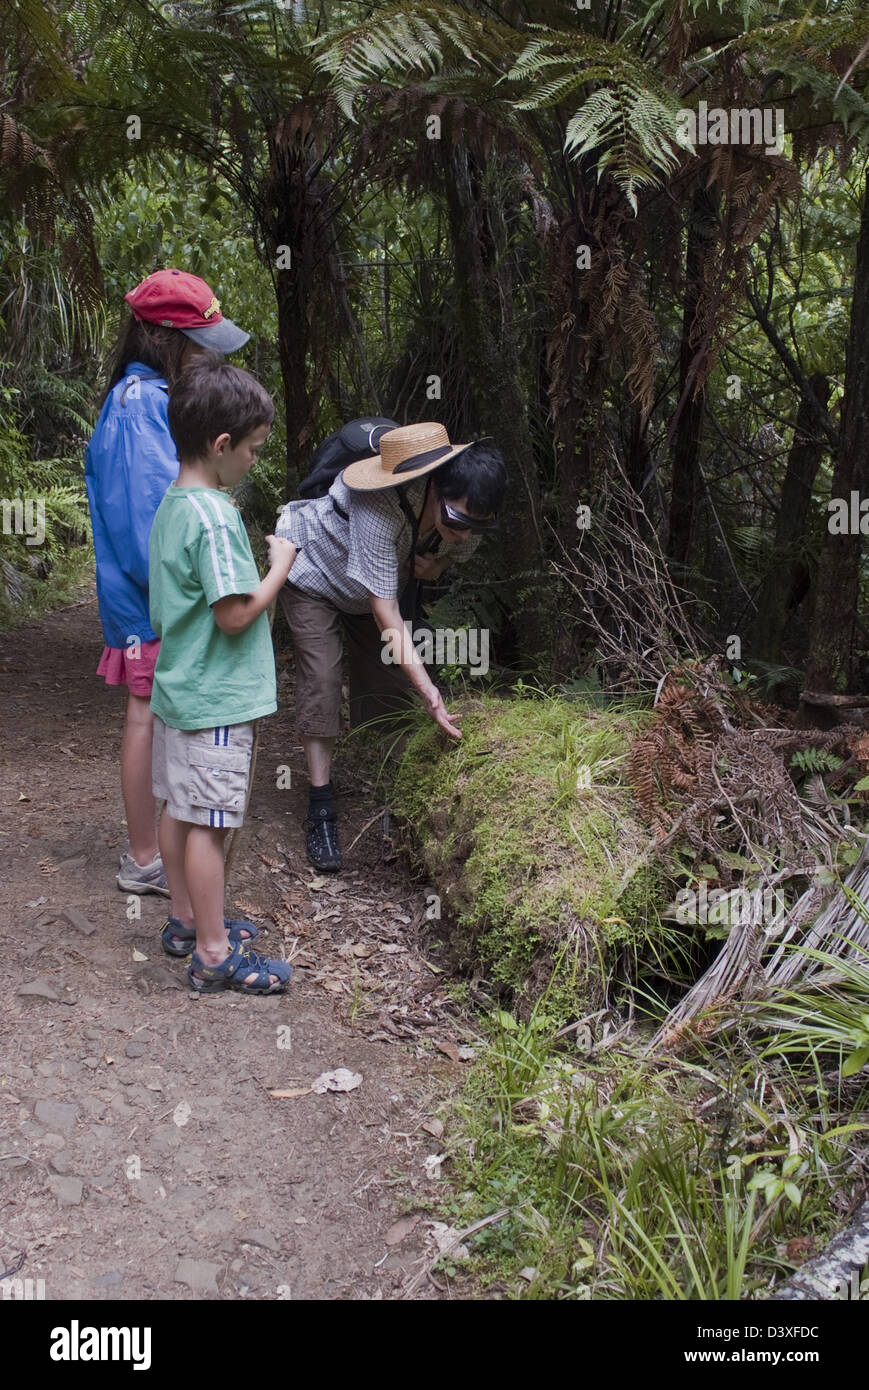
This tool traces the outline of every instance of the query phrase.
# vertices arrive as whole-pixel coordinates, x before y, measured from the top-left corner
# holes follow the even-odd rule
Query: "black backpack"
[[[321,497],[327,494],[332,484],[345,467],[352,463],[377,454],[380,438],[386,431],[398,428],[397,422],[384,417],[368,416],[352,420],[322,441],[313,454],[311,469],[299,486],[299,497],[306,499]]]

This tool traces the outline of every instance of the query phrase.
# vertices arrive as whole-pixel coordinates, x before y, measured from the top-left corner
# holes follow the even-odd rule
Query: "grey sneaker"
[[[159,852],[153,863],[141,867],[127,850],[122,854],[119,864],[119,870],[116,881],[119,889],[135,894],[157,893],[169,898],[170,894],[161,856]]]

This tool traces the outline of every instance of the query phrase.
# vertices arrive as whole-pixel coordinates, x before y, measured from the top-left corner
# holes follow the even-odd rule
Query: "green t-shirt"
[[[267,615],[262,612],[244,632],[226,635],[216,624],[210,606],[222,597],[253,592],[261,582],[240,513],[221,491],[204,487],[184,488],[171,484],[167,490],[156,513],[149,544],[150,617],[154,631],[162,641],[155,669],[151,708],[169,727],[188,730],[243,723],[276,711],[275,665]]]

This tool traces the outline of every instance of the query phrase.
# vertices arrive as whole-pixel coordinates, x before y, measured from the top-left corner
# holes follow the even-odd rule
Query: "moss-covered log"
[[[459,964],[483,972],[495,991],[509,994],[524,1014],[545,994],[545,1013],[558,1018],[579,1017],[609,1003],[608,986],[621,965],[648,949],[660,949],[669,930],[658,914],[668,895],[665,869],[653,861],[632,872],[650,836],[637,815],[623,773],[629,741],[649,716],[638,711],[601,711],[577,702],[552,698],[501,700],[488,697],[461,701],[463,740],[446,746],[441,731],[429,723],[411,738],[396,775],[392,806],[405,821],[407,845],[439,896]]]

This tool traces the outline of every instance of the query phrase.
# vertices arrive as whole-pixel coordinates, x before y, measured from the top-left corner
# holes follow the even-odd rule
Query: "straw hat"
[[[453,445],[444,426],[437,422],[424,422],[396,428],[382,433],[379,441],[380,453],[348,465],[340,476],[350,490],[369,491],[383,490],[409,482],[438,468],[468,448],[469,444]]]

